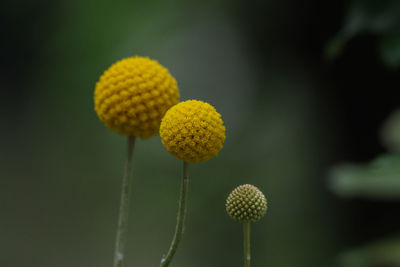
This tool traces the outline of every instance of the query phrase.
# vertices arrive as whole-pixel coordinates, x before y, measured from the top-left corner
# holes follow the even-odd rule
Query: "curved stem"
[[[132,163],[133,154],[135,143],[135,136],[129,136],[127,144],[127,155],[124,172],[122,184],[122,189],[120,202],[118,222],[116,238],[115,254],[114,257],[113,267],[121,267],[123,263],[124,257],[124,249],[127,237],[127,232],[128,218],[129,212],[131,179]]]
[[[160,267],[167,267],[170,263],[176,251],[180,241],[183,235],[184,227],[184,222],[186,214],[186,208],[188,188],[189,181],[188,172],[188,163],[184,162],[183,165],[183,173],[181,187],[179,206],[177,218],[177,222],[174,236],[168,252],[166,256],[163,256],[161,260]]]
[[[250,253],[250,222],[244,222],[243,224],[244,242],[244,267],[250,267],[251,254]]]

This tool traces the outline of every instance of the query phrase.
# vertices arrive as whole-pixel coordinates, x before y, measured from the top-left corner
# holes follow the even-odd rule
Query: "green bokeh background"
[[[324,59],[324,44],[339,31],[347,5],[343,2],[323,4],[310,1],[300,4],[292,0],[276,2],[206,1],[84,1],[73,0],[61,2],[44,1],[40,2],[21,1],[7,2],[2,7],[6,55],[12,64],[4,67],[1,85],[3,91],[0,170],[0,267],[86,266],[107,267],[112,263],[126,139],[107,129],[98,119],[94,111],[93,94],[95,83],[106,68],[116,60],[133,55],[149,56],[167,67],[178,81],[182,100],[199,99],[212,103],[221,114],[227,129],[225,146],[218,156],[206,162],[190,165],[190,187],[187,219],[184,237],[171,266],[242,266],[242,240],[241,225],[230,220],[224,209],[225,199],[232,189],[243,183],[251,183],[260,188],[268,198],[269,208],[264,219],[252,226],[252,261],[254,266],[296,267],[333,266],[341,252],[360,243],[347,228],[350,210],[328,188],[327,173],[346,149],[342,141],[346,127],[341,120],[347,115],[340,107],[340,97],[331,93],[335,90]],[[148,140],[138,140],[134,157],[134,176],[126,266],[157,266],[172,237],[175,223],[182,162],[169,155],[157,136]],[[312,37],[306,32],[319,30],[317,18],[331,28]],[[357,229],[357,222],[352,221],[352,229]],[[301,42],[303,36],[307,36],[309,42]]]

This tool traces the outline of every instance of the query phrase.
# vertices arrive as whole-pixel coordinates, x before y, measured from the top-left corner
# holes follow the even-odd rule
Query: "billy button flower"
[[[258,188],[254,186],[249,184],[245,184],[237,187],[230,193],[226,201],[226,210],[229,216],[234,220],[243,223],[244,239],[244,267],[250,267],[250,223],[259,221],[265,214],[267,210],[267,201],[264,195]]]
[[[188,173],[188,163],[193,163],[205,161],[217,155],[222,148],[225,137],[225,127],[220,115],[213,106],[202,101],[194,100],[189,100],[178,104],[169,109],[162,120],[160,128],[160,135],[162,143],[171,154],[183,161],[183,172],[177,221],[175,232],[172,242],[167,255],[163,256],[160,265],[162,267],[168,266],[174,255],[183,234],[184,223],[186,212],[187,193],[189,180]]]
[[[220,114],[216,111],[214,107],[207,103],[195,100],[191,100],[182,102],[170,109],[162,120],[160,131],[162,143],[171,154],[188,163],[193,163],[207,160],[216,155],[222,148],[225,137],[225,128]]]
[[[179,93],[176,80],[170,75],[167,69],[162,66],[156,61],[148,58],[136,56],[124,59],[117,62],[105,71],[96,85],[94,97],[95,105],[95,110],[100,120],[109,128],[122,135],[129,136],[138,136],[144,138],[148,138],[159,133],[159,129],[162,118],[167,110],[172,106],[178,103],[179,99]]]
[[[120,134],[128,137],[127,152],[127,157],[123,179],[121,198],[120,204],[114,261],[113,267],[122,266],[124,254],[124,249],[127,229],[129,206],[131,176],[133,151],[136,137],[140,137],[145,139],[158,134],[161,120],[167,110],[172,106],[178,103],[179,99],[179,92],[176,81],[171,75],[166,68],[161,65],[156,61],[148,58],[135,56],[123,59],[115,63],[103,73],[96,85],[94,95],[94,100],[95,110],[100,120],[110,129],[115,131]]]

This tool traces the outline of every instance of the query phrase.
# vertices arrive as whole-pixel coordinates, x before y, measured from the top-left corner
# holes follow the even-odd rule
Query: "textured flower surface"
[[[243,222],[254,222],[258,221],[265,215],[267,208],[267,201],[264,195],[258,188],[254,186],[249,184],[239,186],[232,191],[228,197],[226,203],[226,208],[227,212],[232,219],[236,221]]]
[[[171,154],[184,161],[189,163],[194,162],[206,161],[212,157],[217,155],[222,148],[225,137],[225,128],[220,114],[216,111],[214,107],[209,104],[202,101],[194,100],[189,100],[178,104],[169,109],[162,120],[160,130],[160,136],[163,144]]]
[[[138,56],[123,59],[115,63],[103,73],[96,85],[94,97],[95,106],[95,110],[100,120],[109,128],[125,136],[138,136],[145,138],[158,134],[161,120],[167,110],[172,106],[178,103],[179,99],[179,92],[176,81],[170,74],[167,69],[154,60],[147,58]]]

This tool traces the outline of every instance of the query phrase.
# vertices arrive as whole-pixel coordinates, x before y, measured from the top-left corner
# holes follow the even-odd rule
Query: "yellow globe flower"
[[[169,109],[162,120],[160,128],[160,135],[162,143],[167,149],[172,154],[178,158],[188,163],[195,162],[205,161],[218,154],[222,148],[225,137],[225,128],[220,114],[216,111],[214,107],[207,103],[195,100],[189,100],[178,104]]]
[[[154,60],[148,58],[135,56],[123,59],[115,63],[103,73],[96,85],[94,96],[95,110],[100,120],[109,128],[122,135],[129,136],[138,136],[144,138],[148,138],[154,135],[158,134],[161,120],[167,110],[172,106],[178,103],[179,99],[179,92],[176,81],[170,74],[167,69]]]

